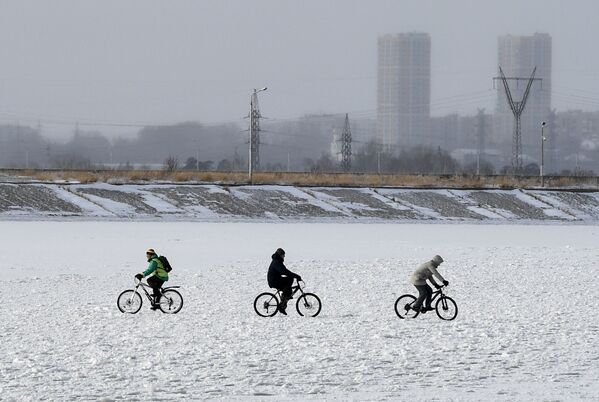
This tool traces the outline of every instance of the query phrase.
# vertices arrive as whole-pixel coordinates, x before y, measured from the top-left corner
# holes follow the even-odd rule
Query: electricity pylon
[[[506,77],[499,65],[500,77],[494,77],[494,79],[501,79],[503,84],[508,102],[514,116],[514,123],[512,147],[512,167],[513,173],[521,172],[522,166],[522,152],[521,129],[521,116],[524,110],[530,91],[533,81],[543,81],[539,78],[534,78],[536,71],[536,66],[529,78],[523,77]],[[508,80],[514,80],[518,83],[520,81],[527,80],[528,82],[521,101],[514,101],[509,87]]]
[[[351,154],[352,156],[351,145],[352,140],[349,120],[348,115],[346,112],[344,128],[341,137],[342,146],[341,147],[341,153],[342,157],[341,162],[341,166],[344,172],[349,172],[351,169]]]
[[[252,180],[253,171],[260,168],[260,158],[259,154],[260,142],[260,121],[261,115],[259,109],[257,93],[268,89],[265,87],[260,89],[254,89],[251,97],[249,118],[250,116],[249,139],[249,150],[248,167],[250,183]]]

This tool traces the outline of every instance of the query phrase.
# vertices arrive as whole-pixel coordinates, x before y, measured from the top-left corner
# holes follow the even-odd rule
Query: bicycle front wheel
[[[313,317],[317,316],[321,310],[321,302],[318,296],[312,293],[305,293],[297,299],[296,307],[297,311],[300,316]]]
[[[160,301],[159,305],[160,309],[163,313],[171,314],[175,314],[179,312],[183,305],[183,299],[181,294],[177,291],[173,289],[168,289],[163,292]]]
[[[141,308],[142,304],[142,300],[141,295],[137,292],[133,290],[125,290],[118,296],[117,301],[117,306],[122,313],[127,313],[134,314],[138,312]]]
[[[254,309],[257,314],[262,317],[272,317],[278,312],[279,302],[274,294],[266,292],[262,293],[255,298],[254,305]]]
[[[401,296],[396,300],[395,305],[395,311],[398,317],[402,319],[413,318],[417,317],[419,313],[419,309],[412,309],[412,306],[416,300],[415,296],[407,294]]]
[[[455,319],[458,313],[458,308],[456,302],[448,296],[442,296],[437,302],[435,306],[436,312],[439,317],[444,320],[451,320]]]

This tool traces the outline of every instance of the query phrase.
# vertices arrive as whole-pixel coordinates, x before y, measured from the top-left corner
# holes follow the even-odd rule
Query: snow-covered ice
[[[244,223],[126,222],[4,222],[0,222],[0,254],[3,260],[0,290],[3,306],[0,322],[0,399],[9,401],[48,400],[183,400],[229,399],[286,400],[547,400],[596,399],[599,394],[599,227],[591,225],[540,225]],[[308,290],[320,295],[324,308],[317,318],[301,319],[290,305],[288,317],[258,318],[251,304],[258,293],[267,290],[266,273],[271,254],[278,246],[286,249],[288,267],[304,276]],[[138,315],[121,314],[116,307],[116,295],[133,284],[133,275],[145,268],[144,253],[149,246],[168,256],[175,268],[169,284],[181,285],[185,303],[181,313],[171,316],[149,310],[146,302]],[[449,294],[460,306],[457,320],[445,323],[430,313],[409,322],[396,318],[392,306],[398,295],[414,291],[407,278],[416,265],[438,253],[446,259],[440,270],[451,283]]]

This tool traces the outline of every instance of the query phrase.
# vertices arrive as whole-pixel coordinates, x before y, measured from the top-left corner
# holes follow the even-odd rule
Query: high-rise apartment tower
[[[394,151],[429,142],[431,70],[431,45],[430,36],[425,33],[402,33],[394,35],[385,35],[378,38],[377,112],[377,128],[378,142],[390,151]]]
[[[519,77],[528,78],[536,66],[535,78],[539,78],[542,80],[533,82],[530,92],[521,120],[522,157],[524,164],[532,162],[539,162],[541,123],[547,120],[551,106],[551,77],[552,41],[549,34],[541,33],[536,33],[531,36],[519,36],[507,35],[498,37],[498,63],[507,77]],[[509,150],[511,147],[514,119],[513,113],[510,109],[503,86],[499,84],[495,121],[494,143],[504,149],[505,156],[510,156]],[[508,82],[513,99],[517,101],[521,100],[526,87],[526,80]]]

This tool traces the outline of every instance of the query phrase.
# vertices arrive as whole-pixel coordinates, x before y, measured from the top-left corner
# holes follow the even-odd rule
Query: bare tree
[[[177,171],[179,166],[179,161],[177,157],[170,155],[165,159],[164,163],[166,171],[170,173]]]

